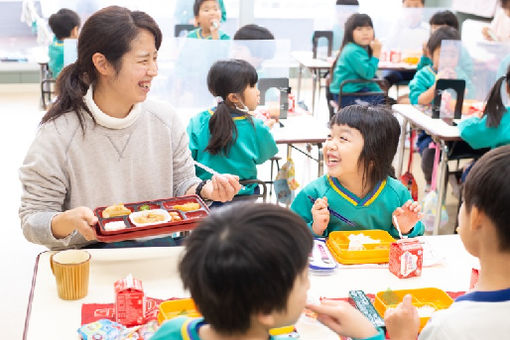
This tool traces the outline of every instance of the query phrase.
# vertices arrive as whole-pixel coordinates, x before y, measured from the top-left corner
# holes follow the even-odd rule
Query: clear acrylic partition
[[[333,31],[333,51],[338,51],[341,45],[343,39],[344,33],[345,22],[351,15],[355,13],[359,13],[359,6],[341,5],[337,5],[334,9],[334,15],[331,15],[331,11],[327,13],[327,17],[320,17],[315,19],[314,24],[314,30],[329,30]],[[324,55],[327,53],[323,50],[328,47],[327,46],[326,40],[321,38],[319,41],[318,55]]]
[[[212,107],[215,103],[213,95],[209,91],[207,85],[207,75],[212,64],[218,60],[233,58],[244,59],[251,63],[257,70],[260,78],[289,77],[290,45],[289,40],[235,41],[218,41],[178,38],[164,39],[158,55],[159,74],[153,81],[150,93],[150,97],[168,102],[174,106],[185,120],[199,112]]]
[[[450,41],[443,41],[441,45],[441,49],[438,74],[443,78],[450,79],[464,79],[466,82],[465,100],[480,101],[484,101],[487,97],[493,85],[499,77],[498,73],[506,68],[510,59],[510,44],[497,43],[491,42],[472,42]]]

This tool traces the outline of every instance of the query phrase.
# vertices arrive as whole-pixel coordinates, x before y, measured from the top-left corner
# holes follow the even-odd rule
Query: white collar
[[[86,104],[93,116],[97,124],[107,128],[114,129],[122,129],[126,128],[130,126],[135,122],[139,115],[141,111],[141,104],[139,103],[135,104],[132,108],[128,115],[124,118],[117,118],[106,114],[102,111],[99,108],[96,104],[93,99],[93,87],[91,84],[84,98]]]

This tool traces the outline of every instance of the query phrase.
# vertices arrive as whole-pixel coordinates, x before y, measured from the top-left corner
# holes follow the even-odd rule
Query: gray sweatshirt
[[[23,189],[19,214],[24,235],[31,242],[44,245],[51,249],[76,248],[92,243],[87,241],[75,231],[64,239],[56,239],[51,232],[51,219],[60,212],[80,206],[85,206],[93,209],[100,206],[170,197],[183,195],[191,186],[201,181],[196,177],[188,143],[188,137],[174,110],[166,103],[147,101],[136,105],[126,119],[118,119],[107,116],[91,103],[91,90],[85,101],[99,124],[95,124],[86,113],[85,135],[74,112],[67,113],[41,126],[19,171]]]

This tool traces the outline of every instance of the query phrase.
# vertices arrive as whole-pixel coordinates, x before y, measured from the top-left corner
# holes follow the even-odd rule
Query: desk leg
[[[318,143],[317,145],[318,151],[318,177],[320,177],[323,175],[324,171],[324,164],[322,148],[322,143]]]
[[[405,142],[407,134],[408,119],[404,117],[403,118],[403,123],[402,123],[400,139],[399,144],[399,148],[397,152],[397,158],[398,162],[397,164],[396,175],[399,179],[402,174],[403,163],[403,159],[405,151]]]
[[[315,109],[316,91],[317,80],[318,78],[320,82],[320,78],[318,74],[316,73],[319,71],[315,70],[312,70],[313,79],[312,80],[312,106],[311,104],[312,111],[312,115],[315,116]]]
[[[299,102],[300,101],[301,85],[303,69],[303,65],[301,64],[299,64],[298,82],[297,89],[297,102]]]
[[[438,203],[436,209],[436,214],[434,224],[433,235],[438,235],[441,221],[441,217],[443,202],[445,198],[446,194],[446,190],[447,188],[445,184],[445,180],[447,171],[447,165],[448,157],[447,159],[448,151],[448,147],[442,139],[440,142],[441,152],[441,158],[439,166],[439,172],[436,176],[436,187],[438,187]]]

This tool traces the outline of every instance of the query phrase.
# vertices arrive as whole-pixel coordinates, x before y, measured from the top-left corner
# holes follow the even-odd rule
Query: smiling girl
[[[146,100],[153,78],[158,74],[157,55],[163,36],[155,21],[145,13],[112,6],[98,11],[87,20],[79,37],[77,61],[64,69],[57,81],[58,99],[42,119],[40,128],[19,172],[23,190],[19,213],[24,234],[29,241],[55,249],[82,247],[97,242],[93,226],[98,222],[92,208],[123,202],[135,202],[197,193],[205,198],[220,201],[230,200],[240,189],[238,179],[231,175],[214,176],[212,181],[199,185],[200,179],[194,175],[193,161],[188,148],[186,133],[172,108],[166,104]],[[169,237],[153,240],[149,245],[173,245],[173,240]],[[129,245],[136,246],[143,243],[134,241]]]
[[[420,220],[421,216],[419,204],[411,201],[411,195],[405,186],[391,176],[393,169],[391,163],[396,152],[400,133],[400,125],[391,112],[381,107],[371,107],[354,105],[343,109],[330,120],[331,133],[324,147],[324,156],[327,167],[327,174],[309,184],[300,192],[290,207],[303,218],[316,236],[327,236],[332,231],[341,230],[382,229],[387,231],[394,237],[398,238],[399,234],[393,223],[396,218],[403,234],[413,237],[423,234],[424,228]],[[342,220],[335,216],[331,216],[328,207],[342,215],[347,220]]]

